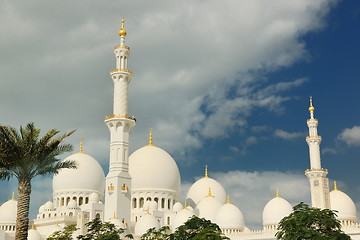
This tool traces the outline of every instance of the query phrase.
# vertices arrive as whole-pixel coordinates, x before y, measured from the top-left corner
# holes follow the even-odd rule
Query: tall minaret
[[[130,223],[131,199],[131,177],[129,173],[129,165],[128,161],[129,151],[129,136],[131,131],[135,125],[136,119],[132,116],[128,116],[128,86],[132,77],[132,72],[127,67],[127,62],[130,52],[130,48],[125,45],[125,40],[126,32],[124,26],[124,19],[122,19],[122,26],[119,32],[120,40],[120,45],[115,47],[114,51],[116,59],[116,69],[111,71],[110,76],[114,83],[114,98],[113,115],[108,116],[105,118],[105,122],[110,131],[110,157],[109,172],[106,178],[105,207],[105,212],[104,221],[107,221],[115,216],[127,223]]]
[[[309,134],[306,138],[309,147],[310,161],[310,169],[306,170],[305,174],[308,178],[310,182],[311,197],[312,203],[312,207],[324,209],[330,209],[329,188],[328,178],[326,177],[328,172],[327,169],[321,168],[320,145],[322,138],[317,134],[318,120],[314,118],[314,108],[312,103],[312,99],[310,96],[310,105],[309,109],[310,115],[310,119],[307,120],[307,124],[309,129]]]

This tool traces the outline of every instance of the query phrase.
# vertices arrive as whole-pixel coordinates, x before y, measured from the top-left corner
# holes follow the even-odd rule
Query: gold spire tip
[[[208,178],[208,165],[205,165],[205,174],[204,178]]]
[[[337,183],[338,182],[334,181],[334,191],[339,191],[337,187]]]
[[[312,96],[310,96],[310,102],[309,111],[312,112],[316,109],[313,107],[313,105]]]
[[[208,195],[204,197],[214,197],[211,193],[211,188],[209,187],[208,191]]]
[[[125,19],[124,21],[124,16],[122,16],[122,23],[121,30],[119,32],[119,36],[121,37],[125,37],[127,33],[126,32],[125,27],[124,29],[124,25]]]
[[[276,198],[280,198],[279,191],[277,187],[276,190]]]
[[[15,194],[16,193],[12,192],[12,196],[11,200],[14,201],[15,201]]]
[[[83,138],[81,138],[79,148],[79,153],[83,153]]]
[[[148,145],[151,146],[153,146],[153,139],[152,128],[150,128],[149,135],[149,141]]]
[[[230,195],[227,195],[227,204],[231,204],[230,199]]]
[[[114,214],[113,219],[117,219],[116,212],[114,212]]]
[[[31,229],[31,230],[35,230],[35,227],[33,223]]]

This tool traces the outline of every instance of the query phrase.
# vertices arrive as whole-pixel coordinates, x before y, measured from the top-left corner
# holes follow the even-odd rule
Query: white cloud
[[[360,126],[353,126],[355,127],[345,129],[339,134],[337,138],[346,143],[347,145],[352,146],[360,146]]]
[[[304,132],[288,132],[284,130],[278,129],[276,129],[274,133],[275,136],[279,138],[285,139],[286,140],[290,140],[302,137],[305,137],[306,133]]]

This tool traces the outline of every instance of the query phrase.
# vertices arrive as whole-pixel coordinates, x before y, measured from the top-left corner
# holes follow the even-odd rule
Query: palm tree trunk
[[[16,227],[15,240],[27,240],[28,233],[29,217],[30,196],[31,192],[31,182],[29,181],[23,180],[19,180],[18,185],[18,201],[17,212]]]

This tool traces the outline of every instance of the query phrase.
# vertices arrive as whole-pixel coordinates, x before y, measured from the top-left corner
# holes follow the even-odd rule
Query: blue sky
[[[112,1],[105,5],[96,1],[52,2],[36,1],[32,4],[2,1],[0,11],[1,31],[0,50],[0,71],[2,75],[0,93],[0,108],[2,112],[1,124],[17,126],[33,121],[42,129],[57,128],[63,131],[78,129],[69,141],[77,148],[80,138],[84,137],[84,150],[96,158],[107,172],[108,146],[108,131],[102,120],[112,112],[112,84],[108,74],[115,64],[112,49],[117,43],[121,15],[126,15],[127,43],[131,48],[129,64],[134,73],[130,88],[130,113],[136,116],[138,121],[131,140],[133,151],[147,143],[148,128],[154,128],[154,143],[170,153],[179,164],[184,193],[193,181],[203,175],[205,164],[209,165],[210,175],[222,183],[234,202],[244,213],[247,224],[252,227],[260,227],[262,207],[273,197],[276,186],[280,188],[280,193],[293,204],[302,201],[309,201],[308,182],[302,172],[310,166],[306,141],[309,96],[314,96],[315,115],[319,120],[319,133],[322,137],[322,165],[329,170],[329,178],[338,180],[338,186],[351,196],[360,208],[360,192],[358,176],[360,146],[359,79],[360,34],[359,30],[360,4],[358,0],[338,1],[329,0],[309,1],[229,1],[221,4],[217,1],[174,3],[159,0],[152,3]],[[51,198],[51,179],[39,177],[34,185],[32,215],[41,204]],[[0,202],[5,202],[16,188],[16,183],[0,183]]]

